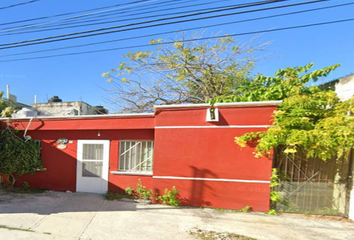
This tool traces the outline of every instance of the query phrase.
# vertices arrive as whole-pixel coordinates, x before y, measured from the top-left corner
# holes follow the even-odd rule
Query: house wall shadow
[[[189,197],[182,197],[180,198],[181,202],[181,205],[188,206],[210,206],[212,202],[208,201],[205,201],[206,196],[205,195],[206,191],[210,193],[215,196],[212,192],[217,189],[213,189],[208,183],[208,181],[201,179],[210,178],[216,178],[219,176],[207,169],[203,168],[198,168],[194,166],[189,166],[192,171],[192,177],[199,180],[191,180],[191,185],[190,189],[191,189]]]

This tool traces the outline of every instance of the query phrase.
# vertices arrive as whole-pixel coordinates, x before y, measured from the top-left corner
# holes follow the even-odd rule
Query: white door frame
[[[107,192],[108,188],[108,184],[109,162],[110,144],[110,140],[77,140],[77,160],[76,183],[76,191],[86,192],[103,193]],[[82,165],[83,159],[82,155],[83,151],[83,144],[103,144],[103,155],[102,178],[82,177]],[[98,189],[95,183],[98,183]]]

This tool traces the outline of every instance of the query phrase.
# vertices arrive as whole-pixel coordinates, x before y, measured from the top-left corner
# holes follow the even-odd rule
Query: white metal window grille
[[[135,140],[129,141],[125,140],[120,142],[119,151],[119,171],[134,172],[147,172],[151,173],[153,165],[153,151],[154,141],[139,141]]]

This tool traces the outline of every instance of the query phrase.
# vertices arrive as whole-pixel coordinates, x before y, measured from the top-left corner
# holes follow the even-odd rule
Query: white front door
[[[107,192],[108,188],[109,154],[110,140],[78,140],[77,159],[77,176],[76,191],[81,192],[103,193]]]

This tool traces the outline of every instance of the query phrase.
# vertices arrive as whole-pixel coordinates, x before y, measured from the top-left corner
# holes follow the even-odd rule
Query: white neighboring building
[[[337,94],[341,101],[344,101],[350,99],[354,94],[354,74],[352,74],[345,77],[328,82],[329,83],[322,84],[322,86],[326,88],[330,88],[334,90]]]
[[[350,99],[354,94],[354,74],[350,75],[340,79],[338,79],[338,81],[335,85],[335,91],[340,99],[343,101]]]
[[[37,111],[39,116],[59,116],[82,115],[91,115],[104,114],[108,114],[108,111],[101,106],[92,106],[82,101],[77,101],[63,102],[58,96],[54,96],[45,103],[36,103],[32,104],[33,109]]]

